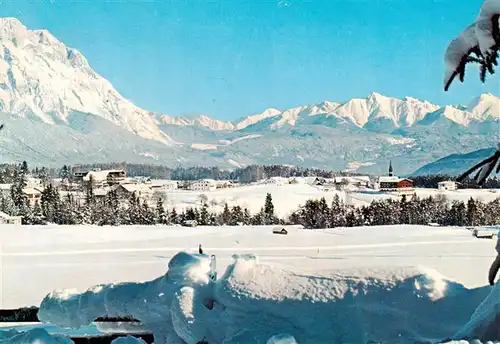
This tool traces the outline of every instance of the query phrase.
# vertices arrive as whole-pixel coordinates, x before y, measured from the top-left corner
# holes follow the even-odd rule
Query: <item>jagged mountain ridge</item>
[[[408,172],[423,164],[447,154],[467,151],[492,145],[492,133],[500,111],[500,99],[489,94],[482,95],[466,106],[440,106],[413,98],[396,99],[372,92],[367,98],[350,99],[344,102],[324,101],[318,104],[304,105],[282,110],[270,108],[262,112],[233,121],[223,121],[207,116],[172,116],[150,112],[135,105],[120,95],[107,80],[94,71],[79,50],[67,47],[46,30],[29,30],[15,18],[0,18],[0,112],[5,117],[6,127],[5,135],[0,135],[0,149],[2,161],[9,162],[27,158],[41,164],[54,165],[79,162],[121,160],[179,165],[214,165],[222,167],[237,167],[253,164],[268,164],[279,163],[340,170],[347,169],[376,173],[385,171],[388,160],[399,162],[399,172]],[[36,133],[41,137],[23,140],[15,135],[30,136]]]
[[[225,130],[229,131],[245,129],[250,126],[258,126],[261,121],[266,123],[258,127],[262,129],[276,129],[287,125],[293,126],[310,121],[311,117],[316,116],[327,118],[333,118],[350,122],[356,126],[373,131],[390,132],[395,129],[411,127],[433,117],[444,117],[466,128],[472,122],[478,122],[490,120],[498,120],[500,115],[500,98],[490,94],[483,94],[473,100],[469,106],[457,106],[447,105],[443,107],[424,101],[409,97],[402,99],[388,97],[374,92],[366,98],[351,99],[344,103],[325,101],[319,104],[299,106],[281,111],[275,108],[270,108],[259,114],[251,115],[235,121],[224,121],[211,118],[205,115],[188,117],[160,115],[161,123],[182,126],[194,126],[205,127],[212,130]],[[388,128],[381,130],[379,123],[385,121]]]

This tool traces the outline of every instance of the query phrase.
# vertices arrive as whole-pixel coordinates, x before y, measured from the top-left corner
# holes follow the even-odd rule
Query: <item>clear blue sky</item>
[[[78,49],[85,55],[94,69],[105,77],[126,97],[143,108],[173,115],[204,113],[222,119],[234,119],[248,114],[260,112],[269,107],[284,108],[326,100],[343,101],[353,97],[364,97],[374,91],[394,97],[411,96],[440,104],[467,103],[482,92],[499,93],[499,78],[491,78],[485,86],[479,83],[477,70],[470,67],[465,84],[455,83],[447,94],[443,90],[443,56],[447,43],[475,18],[483,0],[336,0],[242,0],[112,1],[82,0],[78,2],[47,0],[34,3],[23,0],[0,0],[0,16],[15,16],[31,28],[46,28],[67,45]]]

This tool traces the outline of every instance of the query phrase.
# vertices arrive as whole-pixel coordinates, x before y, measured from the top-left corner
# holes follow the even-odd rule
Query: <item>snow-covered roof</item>
[[[349,177],[355,180],[357,180],[365,182],[370,182],[370,177],[368,176],[352,176],[354,177]]]
[[[0,218],[6,219],[19,218],[22,216],[12,216],[3,212],[0,211]]]
[[[96,181],[103,181],[107,180],[109,173],[124,173],[124,171],[122,170],[103,170],[101,171],[90,171],[82,178],[86,181],[89,181],[91,176],[92,176],[93,180]]]
[[[442,181],[437,183],[439,184],[437,185],[445,185],[456,184],[456,182],[454,181]]]
[[[149,185],[154,186],[159,186],[177,184],[177,181],[175,180],[169,180],[151,179]]]
[[[198,183],[204,183],[215,184],[217,181],[213,179],[202,179],[200,180],[196,180],[192,182],[193,184]]]
[[[318,177],[314,176],[312,176],[307,177],[301,177],[297,178],[298,181],[301,180],[305,183],[309,185],[313,184],[317,179],[318,181]]]
[[[98,189],[94,189],[94,192],[93,190],[95,196],[105,196],[112,190],[109,188],[96,188]]]
[[[152,191],[150,187],[148,185],[142,184],[120,184],[124,189],[131,193],[136,192],[150,192]]]
[[[357,183],[361,182],[366,183],[370,182],[370,178],[367,176],[338,176],[334,178],[335,182],[339,183],[345,180],[351,183]]]
[[[379,182],[382,183],[382,182],[387,183],[391,183],[398,182],[403,179],[396,176],[383,176],[379,177]]]
[[[0,184],[0,190],[10,190],[10,189],[13,184]]]
[[[23,191],[26,194],[41,194],[41,189],[37,188],[24,188]]]

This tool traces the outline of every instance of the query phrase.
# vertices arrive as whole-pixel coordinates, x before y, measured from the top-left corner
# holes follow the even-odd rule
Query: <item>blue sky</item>
[[[175,115],[201,113],[227,120],[262,111],[270,107],[283,109],[299,105],[316,103],[324,100],[344,101],[354,97],[364,97],[374,91],[393,97],[410,96],[431,101],[438,104],[467,103],[482,92],[499,93],[499,79],[493,76],[484,86],[479,82],[477,69],[470,68],[464,84],[455,83],[447,94],[443,90],[443,56],[447,43],[474,19],[483,0],[429,0],[300,0],[148,1],[130,0],[109,2],[88,0],[76,2],[51,0],[32,2],[21,0],[0,0],[0,16],[15,16],[32,29],[46,28],[66,44],[81,51],[94,69],[105,77],[126,97],[138,105],[149,110]]]

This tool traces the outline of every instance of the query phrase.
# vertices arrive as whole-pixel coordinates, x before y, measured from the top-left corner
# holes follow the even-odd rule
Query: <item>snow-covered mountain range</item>
[[[398,173],[406,173],[448,154],[466,152],[495,145],[499,135],[500,98],[487,94],[480,95],[468,105],[443,107],[413,98],[395,99],[374,92],[367,97],[339,102],[329,101],[286,109],[273,108],[233,121],[223,121],[203,115],[180,117],[150,112],[140,108],[121,96],[106,79],[95,72],[81,53],[66,46],[46,30],[30,30],[15,18],[0,18],[0,110],[6,127],[0,138],[0,154],[2,163],[25,159],[32,163],[58,166],[65,163],[120,161],[167,164],[171,166],[186,165],[213,165],[223,167],[239,167],[251,164],[288,164],[341,170],[345,169],[377,173],[385,171],[388,161],[392,159]]]

